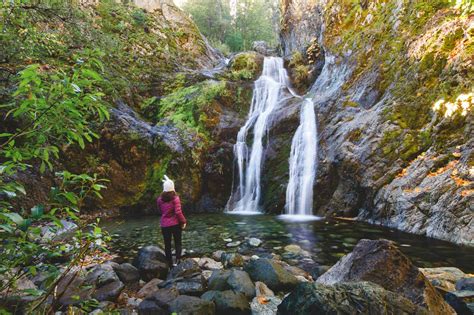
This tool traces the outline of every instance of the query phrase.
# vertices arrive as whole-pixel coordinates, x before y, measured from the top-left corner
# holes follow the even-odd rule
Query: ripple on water
[[[401,251],[410,257],[419,267],[442,266],[454,266],[470,273],[474,272],[474,248],[463,247],[441,241],[377,226],[373,226],[360,222],[350,222],[325,220],[291,221],[268,215],[249,216],[218,214],[188,215],[188,226],[183,235],[183,248],[204,254],[209,254],[216,250],[237,251],[245,245],[245,237],[255,237],[261,239],[264,243],[257,249],[246,249],[252,250],[259,255],[284,254],[284,246],[291,244],[296,244],[310,253],[313,261],[320,265],[332,265],[344,255],[350,252],[361,238],[373,239],[385,238],[396,242],[400,247]],[[111,251],[120,255],[126,260],[131,261],[140,247],[152,244],[163,246],[163,241],[159,227],[159,217],[145,217],[134,219],[116,219],[105,221],[101,225],[112,235],[112,240],[109,245]],[[237,247],[227,248],[224,239],[230,239],[234,242],[239,241],[243,244]]]

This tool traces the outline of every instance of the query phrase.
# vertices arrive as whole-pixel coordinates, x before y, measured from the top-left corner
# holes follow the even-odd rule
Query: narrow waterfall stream
[[[285,214],[295,219],[302,219],[315,218],[312,216],[313,204],[313,186],[317,169],[317,129],[314,105],[311,99],[307,98],[301,103],[300,120],[300,124],[292,140],[291,151],[289,162],[289,181],[286,192],[286,197]]]
[[[250,214],[255,213],[260,213],[259,205],[261,194],[261,189],[260,185],[264,151],[264,138],[266,137],[270,120],[270,116],[285,96],[291,97],[295,95],[290,88],[288,75],[283,65],[283,59],[278,57],[265,57],[264,62],[262,75],[255,83],[251,106],[247,121],[238,133],[236,143],[234,147],[234,154],[237,167],[238,185],[233,191],[226,208],[226,212]],[[253,134],[252,144],[250,149],[246,142],[247,136],[251,130]]]

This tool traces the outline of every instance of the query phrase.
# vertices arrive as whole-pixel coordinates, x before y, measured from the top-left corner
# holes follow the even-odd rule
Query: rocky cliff
[[[317,78],[306,93],[313,98],[318,115],[319,133],[319,166],[314,203],[316,213],[352,217],[414,233],[470,245],[474,243],[474,202],[473,81],[474,75],[472,57],[474,51],[472,6],[469,2],[425,1],[344,1],[286,0],[282,3],[282,25],[281,38],[282,50],[290,64],[297,56],[303,70]],[[291,119],[295,110],[290,106],[282,116]],[[274,194],[267,194],[267,201],[276,202]],[[288,143],[276,149],[280,152],[287,150]],[[318,58],[324,60],[322,68],[316,66]],[[285,179],[285,170],[280,170],[278,176]],[[278,122],[273,132],[279,133]]]

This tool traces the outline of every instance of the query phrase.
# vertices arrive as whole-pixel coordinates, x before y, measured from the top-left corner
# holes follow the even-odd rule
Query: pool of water
[[[273,254],[282,255],[283,259],[301,266],[302,265],[294,262],[296,258],[284,254],[284,246],[291,244],[296,244],[310,253],[310,259],[306,258],[306,263],[310,262],[315,265],[331,265],[338,261],[342,256],[350,252],[360,239],[375,239],[384,238],[394,241],[404,253],[410,257],[418,267],[428,267],[455,266],[468,273],[474,272],[474,248],[459,246],[446,242],[406,233],[391,229],[360,222],[322,219],[304,222],[287,220],[275,216],[265,215],[250,216],[221,214],[187,214],[188,226],[183,235],[183,246],[187,253],[200,254],[209,254],[216,250],[239,251],[238,247],[226,248],[226,243],[238,241],[245,243],[245,238],[254,237],[262,239],[263,243],[258,249],[239,248],[246,254],[256,254],[262,257]],[[104,229],[110,233],[112,237],[110,244],[110,250],[130,262],[141,247],[153,244],[163,246],[163,241],[159,227],[159,217],[151,217],[114,219],[102,222]]]

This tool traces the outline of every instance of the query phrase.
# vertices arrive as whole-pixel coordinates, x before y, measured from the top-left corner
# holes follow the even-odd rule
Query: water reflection
[[[183,246],[187,251],[197,254],[209,254],[216,250],[241,251],[247,254],[255,254],[262,256],[281,255],[283,259],[291,263],[309,267],[313,264],[320,265],[332,265],[344,255],[350,252],[360,239],[364,238],[373,239],[385,238],[396,242],[402,251],[421,267],[456,266],[466,272],[474,272],[474,248],[462,247],[446,242],[427,238],[390,229],[357,222],[321,220],[300,222],[296,222],[278,219],[273,216],[264,215],[256,216],[242,216],[219,214],[202,214],[198,215],[188,215],[188,228],[183,234]],[[103,223],[104,228],[112,234],[111,250],[118,253],[127,260],[131,260],[136,254],[140,247],[152,244],[157,244],[163,246],[163,241],[159,228],[159,217],[146,217],[134,219],[111,220]],[[259,248],[253,249],[245,246],[225,248],[227,243],[239,241],[245,244],[245,238],[255,237],[260,239],[264,242]],[[290,244],[296,244],[309,253],[310,257],[295,257],[285,252],[284,247]]]

